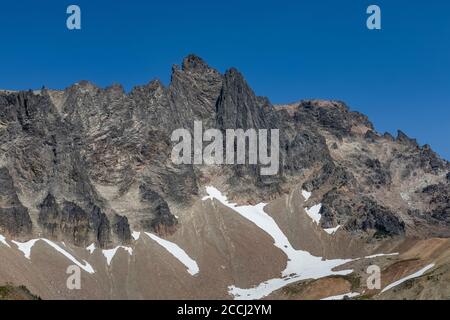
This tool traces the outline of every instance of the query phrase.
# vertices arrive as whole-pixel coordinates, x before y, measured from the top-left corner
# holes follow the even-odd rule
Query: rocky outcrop
[[[373,200],[367,197],[363,197],[361,202],[356,204],[354,208],[355,215],[352,211],[352,216],[345,227],[352,232],[368,231],[375,230],[374,236],[379,238],[389,236],[405,235],[405,223],[389,209],[380,205]]]
[[[264,109],[259,105],[257,97],[248,85],[241,74],[235,69],[231,69],[225,73],[222,88],[216,104],[216,119],[218,127],[222,129],[241,129],[246,130],[250,128],[261,129],[270,127],[268,120],[264,113]]]
[[[422,192],[426,197],[426,201],[428,205],[429,210],[426,214],[437,220],[447,224],[450,222],[450,183],[442,183],[435,185],[431,185],[423,189]]]
[[[141,199],[144,203],[148,204],[148,208],[146,210],[147,217],[141,220],[141,225],[144,230],[151,230],[158,233],[167,234],[173,233],[175,229],[178,222],[174,215],[171,212],[167,202],[156,192],[149,189],[147,185],[144,184],[140,186]]]
[[[320,212],[322,216],[321,225],[325,228],[332,228],[340,225],[353,234],[359,234],[362,232],[369,232],[376,237],[380,238],[388,236],[397,236],[405,234],[405,224],[400,217],[396,215],[389,209],[379,204],[374,200],[365,196],[352,196],[335,188],[324,195],[322,206]]]
[[[32,223],[28,211],[20,202],[17,195],[13,181],[7,169],[5,168],[0,168],[0,234],[9,234],[13,236],[22,236],[31,233],[32,227]]]
[[[110,242],[110,224],[107,217],[98,206],[93,206],[90,211],[85,211],[74,203],[65,201],[60,207],[53,195],[49,194],[44,200],[40,207],[38,222],[41,226],[45,237],[52,239],[72,240],[76,245],[85,246],[93,242],[98,242],[101,246],[106,247]],[[124,241],[131,239],[128,236]]]
[[[167,91],[167,95],[172,113],[168,120],[172,123],[171,128],[187,128],[192,129],[195,120],[203,120],[205,126],[213,127],[213,123],[215,115],[215,105],[222,87],[223,77],[218,71],[210,67],[200,58],[194,55],[189,55],[184,59],[181,68],[175,65],[172,69],[171,83]]]
[[[127,216],[121,216],[116,214],[114,217],[113,221],[112,228],[114,232],[117,236],[119,241],[122,243],[127,244],[131,239],[131,232],[130,227]],[[99,227],[99,239],[101,234],[100,232],[101,230]],[[108,224],[104,224],[105,227],[109,228]]]

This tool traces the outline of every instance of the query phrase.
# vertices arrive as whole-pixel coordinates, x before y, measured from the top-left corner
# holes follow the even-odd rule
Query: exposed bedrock
[[[345,103],[337,101],[307,100],[287,105],[272,105],[268,98],[257,96],[240,72],[233,68],[222,74],[196,55],[188,55],[179,66],[173,66],[170,84],[166,86],[157,80],[135,88],[128,93],[119,85],[101,88],[87,81],[81,81],[61,91],[45,89],[38,92],[0,92],[0,234],[7,234],[24,240],[42,235],[71,242],[81,246],[95,242],[104,248],[130,241],[132,230],[155,232],[162,236],[176,232],[183,220],[182,214],[203,196],[205,186],[217,182],[229,196],[243,202],[267,202],[300,187],[313,193],[313,202],[322,203],[322,227],[345,226],[340,230],[359,237],[400,237],[411,234],[418,237],[449,236],[449,162],[439,157],[428,145],[422,146],[400,130],[395,139],[390,133],[379,134],[366,116],[351,110]],[[192,130],[195,121],[202,121],[203,129],[279,129],[279,169],[276,175],[261,175],[261,165],[175,165],[171,160],[173,130],[181,128]]]

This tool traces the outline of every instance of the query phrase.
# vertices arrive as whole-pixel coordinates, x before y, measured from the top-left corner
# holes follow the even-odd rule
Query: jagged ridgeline
[[[62,91],[49,90],[0,93],[0,234],[24,240],[39,236],[66,241],[82,246],[95,242],[104,247],[131,241],[131,230],[148,230],[162,235],[175,233],[180,222],[176,216],[200,197],[204,186],[214,180],[220,180],[228,194],[247,202],[267,201],[298,187],[313,192],[323,202],[321,227],[330,228],[340,225],[350,234],[371,239],[409,235],[415,237],[450,236],[449,163],[438,156],[427,146],[421,146],[401,132],[395,138],[388,134],[379,135],[365,115],[352,111],[342,102],[317,100],[275,106],[266,98],[256,96],[239,72],[233,68],[222,74],[209,66],[201,59],[192,55],[184,59],[181,67],[173,66],[171,82],[167,87],[156,80],[125,93],[122,87],[117,85],[102,89],[84,80]],[[170,157],[173,144],[170,139],[172,131],[181,128],[192,129],[194,121],[202,121],[204,127],[224,129],[280,129],[280,170],[276,176],[261,176],[259,165],[213,166],[174,165]]]

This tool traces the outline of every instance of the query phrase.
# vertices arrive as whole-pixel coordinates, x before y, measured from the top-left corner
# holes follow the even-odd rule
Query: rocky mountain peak
[[[213,69],[208,66],[208,65],[203,59],[193,54],[190,54],[183,59],[182,66],[182,70],[186,72],[202,72],[207,71]]]
[[[176,233],[181,223],[176,216],[191,208],[207,183],[219,182],[229,194],[245,202],[263,202],[280,197],[298,188],[315,192],[317,201],[323,203],[321,227],[342,227],[343,232],[364,237],[386,237],[449,235],[449,221],[441,211],[446,213],[450,166],[428,147],[417,148],[415,141],[400,132],[397,139],[379,135],[366,116],[352,110],[342,101],[306,100],[290,105],[273,107],[268,99],[256,96],[242,74],[233,68],[222,75],[194,54],[183,59],[182,67],[174,69],[170,85],[166,88],[158,80],[134,88],[128,96],[119,84],[102,89],[87,81],[82,81],[62,91],[51,91],[39,95],[29,92],[0,92],[0,233],[32,238],[39,234],[81,245],[94,241],[104,248],[129,241],[132,230],[151,231],[163,235]],[[280,129],[280,170],[276,176],[260,177],[258,165],[208,167],[188,165],[176,166],[170,160],[172,145],[170,138],[172,131],[179,128],[191,129],[195,120],[203,122],[204,128],[233,129]],[[432,195],[422,192],[426,186],[434,186]],[[427,177],[423,181],[415,177]]]
[[[258,99],[257,97],[246,81],[241,73],[236,68],[232,68],[225,72],[222,88],[216,104],[216,118],[217,124],[220,128],[224,129],[243,128],[241,129],[256,128],[269,128],[268,123],[271,119],[265,116],[265,104],[270,102]],[[273,128],[275,128],[276,123],[273,123]]]

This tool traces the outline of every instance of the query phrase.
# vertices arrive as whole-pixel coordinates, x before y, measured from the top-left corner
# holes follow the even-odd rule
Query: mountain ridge
[[[183,208],[189,207],[206,183],[218,177],[232,196],[244,202],[254,203],[281,196],[297,185],[322,197],[321,224],[324,228],[334,228],[342,225],[345,232],[370,239],[405,235],[417,237],[449,236],[449,162],[442,159],[427,145],[420,146],[400,130],[396,139],[389,134],[379,135],[367,117],[350,109],[345,103],[337,101],[303,100],[287,107],[273,106],[267,98],[256,96],[239,71],[232,68],[221,74],[197,56],[191,54],[183,60],[181,67],[173,66],[170,84],[166,87],[158,80],[134,88],[127,94],[119,84],[102,89],[87,81],[81,81],[60,92],[44,88],[39,92],[12,92],[0,94],[0,163],[4,183],[0,191],[6,205],[1,203],[0,233],[25,239],[37,234],[72,242],[82,247],[96,241],[102,248],[130,242],[132,229],[142,228],[162,235],[176,233]],[[280,129],[281,165],[279,174],[269,177],[259,175],[259,165],[210,167],[189,165],[175,166],[170,160],[170,133],[177,128],[192,129],[195,120],[202,121],[205,126],[222,130],[235,128]]]

